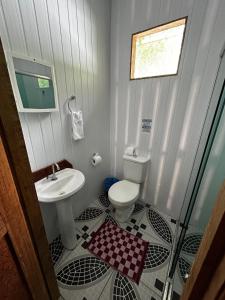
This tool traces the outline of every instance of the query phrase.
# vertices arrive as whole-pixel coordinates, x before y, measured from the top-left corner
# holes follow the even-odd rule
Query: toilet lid
[[[121,204],[122,205],[135,200],[139,194],[139,184],[134,183],[126,180],[122,180],[114,184],[110,188],[108,193],[109,197],[111,200]]]

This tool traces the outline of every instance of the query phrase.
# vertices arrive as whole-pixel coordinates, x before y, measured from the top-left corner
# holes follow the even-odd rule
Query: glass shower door
[[[208,223],[219,191],[225,179],[225,93],[225,58],[222,59],[212,97],[212,101],[216,103],[215,109],[213,113],[213,117],[208,131],[203,154],[201,158],[191,194],[191,195],[188,201],[184,202],[180,217],[180,221],[179,236],[169,276],[172,278],[172,287],[171,289],[172,295],[171,299],[179,299],[179,295],[181,295],[185,281],[188,277],[191,266],[193,263],[205,229]]]

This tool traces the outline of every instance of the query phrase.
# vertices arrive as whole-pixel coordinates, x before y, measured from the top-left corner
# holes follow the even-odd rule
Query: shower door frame
[[[188,227],[191,215],[195,202],[198,191],[208,158],[214,139],[225,104],[224,96],[225,90],[225,67],[224,46],[220,58],[220,62],[217,75],[214,84],[212,95],[199,144],[191,174],[182,209],[186,211],[184,219],[180,220],[183,224],[176,248],[169,276],[172,278],[175,272],[176,265],[178,260],[183,241]],[[225,222],[225,182],[220,193],[215,206],[198,252],[189,277],[186,284],[182,295],[182,299],[196,299],[203,295],[210,281],[210,276],[212,276],[212,271],[215,270],[222,259],[225,252],[225,246],[221,247]],[[224,279],[225,283],[225,274],[224,278],[220,273],[220,277]],[[211,299],[206,297],[205,299]]]
[[[224,182],[218,196],[209,222],[207,226],[200,246],[198,251],[188,279],[185,284],[181,299],[181,300],[202,299],[207,300],[218,299],[222,300],[221,295],[224,295],[225,289],[225,243],[221,242],[224,240],[225,216],[225,180]]]

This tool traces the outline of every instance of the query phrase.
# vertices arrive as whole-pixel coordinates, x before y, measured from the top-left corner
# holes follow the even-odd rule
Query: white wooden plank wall
[[[20,118],[32,170],[36,170],[61,159],[67,159],[85,174],[86,184],[82,190],[77,196],[74,210],[76,215],[96,197],[101,189],[103,180],[110,172],[109,135],[110,97],[109,93],[110,39],[110,20],[111,0],[99,0],[0,0],[0,33],[5,51],[10,51],[44,60],[53,64],[55,68],[60,111],[53,113],[44,113],[36,114],[20,113]],[[70,95],[77,95],[77,106],[83,110],[85,126],[85,140],[76,142],[71,139],[66,100]],[[53,235],[55,222],[48,221],[51,209],[47,206],[42,210],[49,229],[49,240]],[[91,155],[95,152],[99,152],[103,158],[102,164],[94,169],[90,164]]]
[[[225,40],[224,33],[225,20],[224,16],[225,4],[223,0],[169,0],[122,0],[114,0],[112,4],[111,31],[111,173],[122,178],[122,155],[126,145],[135,145],[143,152],[148,150],[151,154],[151,163],[148,180],[145,185],[144,196],[146,201],[156,206],[161,210],[175,218],[179,217],[194,158],[211,94],[219,61],[219,53]],[[184,46],[178,76],[130,81],[129,76],[131,34],[184,16],[188,16],[188,23]],[[150,134],[141,133],[141,118],[152,118],[153,126]]]
[[[52,62],[55,67],[60,105],[60,112],[48,114],[20,114],[20,117],[32,170],[38,169],[46,165],[64,158],[69,160],[86,174],[87,183],[78,196],[76,213],[85,207],[100,190],[102,180],[109,172],[109,63],[111,50],[111,131],[110,135],[111,153],[111,173],[122,178],[122,156],[125,146],[132,144],[138,146],[143,152],[148,150],[151,154],[151,165],[144,192],[145,200],[155,205],[161,210],[176,218],[179,216],[208,104],[219,61],[219,52],[224,41],[223,30],[225,23],[224,13],[225,5],[223,0],[113,0],[111,20],[111,48],[110,44],[110,1],[97,0],[14,0],[0,0],[0,31],[5,50],[12,50],[16,52]],[[188,15],[188,27],[178,76],[164,78],[129,81],[130,47],[130,36],[134,32]],[[79,107],[83,109],[85,124],[85,139],[77,143],[72,140],[69,131],[65,101],[72,93],[77,96]],[[90,167],[90,156],[96,151],[100,152],[104,159],[103,164],[97,169]],[[141,133],[140,126],[141,118],[153,118],[151,134]],[[50,216],[45,209],[46,220]]]

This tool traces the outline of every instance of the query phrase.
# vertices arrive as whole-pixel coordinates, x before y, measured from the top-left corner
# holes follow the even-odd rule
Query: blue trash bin
[[[108,191],[112,185],[119,181],[120,180],[114,177],[108,177],[106,178],[105,179],[103,183],[104,188],[104,192],[108,192]]]

